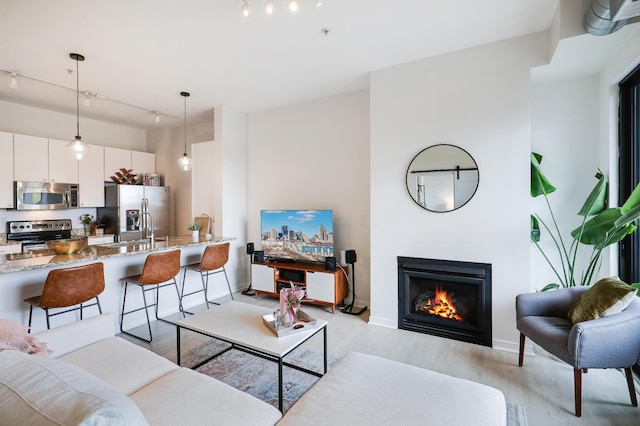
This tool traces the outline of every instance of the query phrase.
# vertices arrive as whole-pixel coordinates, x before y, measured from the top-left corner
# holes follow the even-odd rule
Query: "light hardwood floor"
[[[614,370],[591,370],[583,376],[583,397],[582,418],[574,417],[573,396],[573,369],[568,365],[545,356],[525,357],[524,366],[518,367],[517,353],[508,353],[481,346],[409,331],[392,329],[367,324],[369,311],[359,316],[348,315],[337,311],[332,315],[329,309],[304,304],[303,308],[312,315],[328,321],[328,349],[331,354],[342,355],[351,351],[356,351],[375,355],[481,383],[500,389],[508,401],[524,404],[529,426],[548,425],[640,425],[640,407],[632,407],[623,371]],[[152,344],[124,335],[121,336],[175,362],[176,352],[176,331],[173,325],[155,321],[153,325],[154,337]],[[237,293],[234,300],[275,308],[277,304],[277,299],[262,296],[258,299]],[[182,339],[182,350],[186,351],[206,341],[205,337],[183,330]],[[321,337],[316,336],[305,344],[322,347]],[[636,381],[636,391],[640,390]]]

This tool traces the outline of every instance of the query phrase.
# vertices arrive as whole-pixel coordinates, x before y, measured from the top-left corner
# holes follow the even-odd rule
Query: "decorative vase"
[[[199,240],[199,230],[193,230],[192,232],[192,236],[194,240]]]
[[[89,236],[90,234],[91,224],[87,224],[85,223],[83,224],[84,228],[84,232],[85,236]]]

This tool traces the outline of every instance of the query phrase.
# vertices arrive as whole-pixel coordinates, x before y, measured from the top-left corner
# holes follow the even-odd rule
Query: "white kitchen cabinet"
[[[15,253],[20,253],[22,249],[22,247],[21,243],[9,243],[5,244],[1,244],[0,247],[0,255],[10,254]]]
[[[78,175],[79,187],[79,207],[104,207],[104,154],[105,148],[101,146],[90,145],[89,155],[83,160],[79,161]]]
[[[50,139],[48,141],[48,178],[49,182],[66,183],[79,183],[78,168],[79,162],[71,150],[67,146],[69,141]],[[91,150],[88,155],[91,156]]]
[[[155,173],[155,154],[151,153],[136,151],[131,151],[131,167],[133,170],[133,174],[139,175],[144,173],[148,173],[152,174]]]
[[[132,169],[131,154],[130,150],[108,147],[104,147],[104,181],[112,182],[111,176],[115,176],[116,172],[123,168],[128,169],[126,170]]]
[[[49,178],[48,173],[48,139],[46,138],[18,134],[14,134],[14,180],[19,181],[26,181],[47,182]]]
[[[274,268],[266,265],[260,264],[251,264],[251,285],[253,290],[264,291],[264,292],[275,293],[275,275]]]
[[[13,184],[14,176],[13,153],[13,134],[4,132],[0,132],[0,208],[14,208],[14,201]]]

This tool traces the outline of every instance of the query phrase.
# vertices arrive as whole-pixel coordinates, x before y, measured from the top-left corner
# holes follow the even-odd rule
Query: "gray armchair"
[[[590,368],[624,368],[633,407],[638,406],[631,367],[637,362],[640,351],[640,299],[636,297],[625,310],[618,314],[574,324],[567,318],[567,314],[572,306],[589,287],[575,287],[544,292],[521,294],[516,297],[516,306],[517,328],[520,332],[519,366],[523,365],[525,335],[544,349],[574,367],[575,415],[581,417],[582,372]]]

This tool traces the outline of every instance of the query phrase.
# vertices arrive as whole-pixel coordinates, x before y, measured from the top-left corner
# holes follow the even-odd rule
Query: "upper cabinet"
[[[104,152],[104,181],[112,182],[111,176],[114,176],[116,172],[122,168],[131,169],[131,151],[124,149],[108,147],[105,147]]]
[[[111,182],[111,177],[122,168],[132,171],[133,174],[139,175],[143,173],[155,173],[155,153],[150,153],[116,148],[104,147],[104,180]]]
[[[131,166],[133,173],[139,175],[145,173],[155,173],[155,154],[151,153],[136,151],[131,151]]]
[[[13,168],[13,134],[10,133],[0,132],[0,208],[14,208],[13,185]]]
[[[78,167],[79,163],[72,151],[67,146],[69,141],[50,139],[48,141],[48,174],[50,182],[67,183],[79,183]],[[93,154],[90,150],[87,158]]]
[[[29,181],[46,182],[49,180],[48,169],[48,139],[46,138],[16,134],[14,134],[14,180],[19,181]]]
[[[12,180],[23,181],[70,183],[78,183],[78,161],[67,147],[67,141],[50,139],[39,137],[14,134],[14,176]]]
[[[104,154],[105,148],[101,146],[90,145],[90,149],[87,157],[79,162],[78,172],[79,176],[79,207],[104,207]]]

